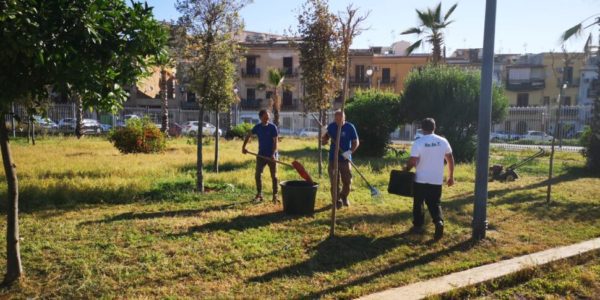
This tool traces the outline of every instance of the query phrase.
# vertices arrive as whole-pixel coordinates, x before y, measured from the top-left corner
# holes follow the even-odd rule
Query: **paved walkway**
[[[380,300],[385,299],[421,299],[430,296],[446,293],[454,289],[461,288],[485,282],[505,276],[530,267],[542,265],[588,252],[600,249],[600,238],[595,239],[567,246],[555,248],[502,261],[495,263],[474,268],[440,277],[425,281],[419,282],[405,286],[384,291],[360,298],[372,300],[376,299]]]

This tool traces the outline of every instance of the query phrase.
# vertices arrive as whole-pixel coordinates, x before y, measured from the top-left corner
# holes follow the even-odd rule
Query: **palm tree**
[[[159,84],[160,88],[161,106],[161,130],[163,133],[168,134],[168,127],[169,123],[168,116],[168,70],[166,69],[173,67],[174,62],[169,53],[168,49],[163,49],[154,57],[152,63],[156,66],[160,68],[160,80]]]
[[[441,5],[441,1],[434,10],[427,8],[427,11],[416,10],[420,24],[416,27],[411,28],[401,33],[402,35],[411,34],[415,34],[418,36],[424,36],[424,38],[420,39],[411,45],[406,49],[406,54],[409,55],[416,49],[420,47],[424,40],[432,45],[433,49],[433,65],[437,64],[442,58],[442,47],[444,43],[444,37],[443,30],[454,21],[448,19],[456,8],[458,4],[455,4],[446,12],[442,19]]]
[[[588,167],[597,174],[600,174],[600,95],[599,97],[600,90],[597,90],[593,106],[593,114],[590,128],[592,133],[588,142],[586,154]],[[585,29],[595,26],[600,26],[600,14],[596,14],[589,17],[562,33],[560,39],[563,43],[572,38],[581,35]],[[586,48],[591,42],[592,35],[590,34],[586,43]],[[597,60],[597,72],[600,73],[600,60]],[[600,48],[599,46],[596,54],[600,59]],[[600,89],[600,85],[595,85],[595,87],[589,87],[592,88]]]
[[[273,115],[274,119],[273,121],[276,126],[279,127],[279,114],[281,107],[281,102],[279,96],[278,90],[283,87],[283,83],[285,79],[285,77],[282,71],[278,69],[268,69],[268,85],[272,90],[273,93],[272,98],[272,103]]]

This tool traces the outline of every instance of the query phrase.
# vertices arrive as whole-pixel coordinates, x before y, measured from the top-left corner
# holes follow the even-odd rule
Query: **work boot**
[[[349,207],[350,205],[349,200],[347,199],[342,199],[342,202],[343,206]]]
[[[272,201],[274,204],[279,203],[280,203],[280,202],[279,198],[277,194],[274,194],[272,200]]]
[[[443,222],[439,222],[435,224],[435,230],[434,239],[437,240],[441,239],[443,236],[444,230],[444,226]]]
[[[258,203],[263,201],[263,196],[261,194],[257,194],[253,200],[254,203]]]

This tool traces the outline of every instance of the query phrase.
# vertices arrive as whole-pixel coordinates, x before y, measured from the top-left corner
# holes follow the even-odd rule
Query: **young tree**
[[[202,127],[204,109],[215,110],[217,121],[215,135],[216,139],[215,150],[215,171],[218,171],[218,144],[219,112],[229,108],[231,103],[235,101],[234,86],[236,73],[234,64],[238,48],[235,37],[242,29],[242,24],[238,11],[245,5],[246,1],[228,0],[177,0],[177,9],[182,15],[179,20],[179,24],[185,29],[184,46],[182,59],[186,62],[190,89],[198,95],[199,107],[199,126]],[[202,153],[202,129],[199,127],[197,146],[197,178],[196,187],[198,192],[204,192]]]
[[[408,47],[406,51],[409,56],[415,49],[420,47],[424,40],[432,45],[433,49],[432,52],[433,56],[432,63],[435,65],[439,63],[442,59],[442,49],[444,42],[444,37],[443,30],[454,21],[448,19],[456,8],[458,4],[454,4],[442,17],[441,1],[434,10],[427,8],[427,11],[416,10],[419,20],[419,25],[416,27],[412,27],[400,34],[415,34],[419,36],[425,35],[424,39],[420,39]]]
[[[14,70],[9,74],[0,72],[0,146],[7,183],[9,200],[7,222],[7,270],[4,283],[9,284],[23,276],[19,247],[18,198],[18,179],[15,165],[12,159],[4,117],[10,111],[11,102],[22,103],[23,99],[45,99],[49,89],[55,90],[66,89],[85,92],[90,105],[111,108],[118,106],[126,99],[127,93],[120,83],[133,83],[146,67],[146,57],[157,52],[163,43],[160,27],[153,17],[151,8],[134,1],[129,7],[121,0],[87,0],[73,1],[51,0],[32,0],[28,1],[5,1],[0,4],[0,46],[3,50],[0,60],[0,67],[4,70]]]
[[[268,85],[272,90],[273,94],[272,99],[273,100],[272,104],[273,110],[274,124],[279,127],[280,116],[281,102],[279,95],[279,89],[283,87],[283,83],[285,79],[283,72],[278,69],[268,69]]]
[[[586,147],[587,165],[590,170],[596,174],[600,174],[600,84],[595,84],[592,88],[596,88],[596,96],[593,105],[593,114],[590,126],[591,130],[591,134]],[[586,19],[567,30],[561,35],[561,41],[564,42],[580,35],[585,30],[591,27],[596,27],[600,30],[600,18],[597,14]],[[596,59],[598,75],[600,73],[600,60]],[[600,47],[598,47],[596,56],[600,58]],[[591,42],[591,32],[588,41]],[[600,78],[598,78],[596,82],[600,82]]]
[[[344,12],[339,14],[337,18],[337,28],[340,46],[339,49],[340,54],[339,56],[342,60],[343,70],[342,68],[343,84],[343,91],[341,107],[342,112],[344,112],[348,90],[350,66],[349,55],[350,47],[355,37],[361,34],[364,29],[359,26],[368,18],[368,13],[364,15],[357,15],[359,9],[349,5]],[[335,234],[336,210],[336,204],[339,193],[339,166],[340,144],[342,126],[338,126],[335,141],[335,149],[333,161],[334,177],[334,190],[332,200],[332,208],[330,232],[332,238]]]
[[[335,15],[330,13],[327,0],[307,0],[303,6],[301,11],[297,18],[299,23],[298,30],[301,40],[298,45],[300,53],[300,65],[302,69],[302,80],[305,90],[305,95],[303,98],[303,103],[306,110],[313,112],[319,112],[319,120],[321,124],[326,124],[326,117],[325,110],[330,107],[330,102],[336,95],[338,82],[336,77],[335,71],[337,56],[337,36],[336,25],[337,19]],[[318,139],[318,145],[319,157],[318,166],[319,176],[322,176],[322,170],[323,160],[321,139]],[[321,126],[319,126],[319,136],[322,135]]]

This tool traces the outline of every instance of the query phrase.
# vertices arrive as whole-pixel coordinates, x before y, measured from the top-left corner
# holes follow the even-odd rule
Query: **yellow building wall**
[[[549,97],[551,103],[556,103],[559,91],[559,79],[562,79],[562,74],[557,71],[557,68],[562,68],[564,65],[562,53],[546,53],[544,55],[543,62],[546,76],[545,81],[545,88],[540,90],[524,91],[513,91],[505,90],[505,93],[509,101],[509,105],[513,106],[517,105],[518,94],[523,93],[529,93],[529,106],[540,106],[544,105],[544,97]],[[580,72],[585,63],[584,56],[582,53],[572,53],[568,55],[572,56],[573,78],[575,85],[569,85],[563,92],[563,97],[570,97],[571,101],[571,105],[577,104],[577,100],[579,88]]]

